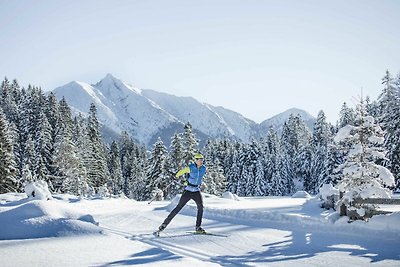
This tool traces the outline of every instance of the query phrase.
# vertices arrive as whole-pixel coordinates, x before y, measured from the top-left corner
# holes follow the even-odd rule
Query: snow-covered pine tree
[[[256,175],[261,173],[257,173],[257,163],[261,156],[262,158],[261,148],[258,142],[254,139],[253,139],[249,145],[249,150],[248,151],[247,158],[244,164],[244,168],[246,168],[247,166],[250,175],[247,178],[246,196],[253,196],[255,195],[256,183],[256,179],[262,179],[265,177],[259,177]],[[263,168],[263,165],[258,167]],[[262,170],[262,175],[264,174]]]
[[[226,167],[227,169],[226,173],[227,183],[227,191],[236,194],[238,189],[238,182],[241,176],[241,170],[239,166],[239,158],[238,154],[239,154],[238,150],[240,151],[241,149],[235,149],[231,152],[231,156],[230,156],[232,164],[230,166]]]
[[[370,97],[368,96],[367,96],[365,101],[366,109],[367,113],[374,117],[374,118],[378,118],[380,116],[379,113],[379,105],[377,101],[371,101]]]
[[[286,174],[286,177],[281,177],[284,181],[286,185],[286,194],[291,195],[297,190],[302,190],[304,180],[308,173],[304,168],[301,168],[303,158],[300,156],[307,150],[311,140],[311,135],[304,122],[299,115],[296,116],[290,115],[288,121],[284,124],[281,138],[282,158],[282,167],[286,169],[281,171],[281,174]]]
[[[111,194],[116,195],[118,195],[123,192],[123,179],[122,175],[120,158],[118,145],[116,141],[113,141],[110,146],[108,153],[107,163],[109,175],[107,183],[108,188],[111,189]]]
[[[167,172],[165,166],[167,155],[167,150],[162,141],[159,137],[153,147],[147,166],[146,171],[146,199],[149,199],[155,196],[155,194],[159,194],[160,190],[163,194],[159,198],[163,200],[166,189],[167,185],[168,187],[167,180]]]
[[[140,156],[140,157],[135,156],[130,159],[132,169],[131,170],[131,177],[125,181],[127,183],[126,186],[128,189],[130,194],[128,196],[131,198],[138,200],[146,200],[147,198],[145,192],[146,194],[146,171],[144,165],[146,164],[145,157]]]
[[[270,182],[267,178],[265,172],[265,160],[263,157],[259,157],[256,162],[255,185],[255,190],[254,195],[257,196],[264,196],[269,195],[272,190]]]
[[[30,134],[28,134],[27,139],[25,143],[25,147],[23,149],[23,162],[22,160],[23,169],[27,167],[30,171],[33,178],[33,181],[36,181],[35,168],[36,170],[36,159],[38,158],[37,154],[35,150],[34,143]],[[21,178],[21,184],[23,185],[25,181]]]
[[[34,130],[34,136],[33,134],[34,139],[35,149],[37,152],[38,157],[36,160],[36,175],[39,180],[43,180],[47,182],[50,190],[54,191],[53,183],[53,179],[49,176],[49,171],[51,168],[52,160],[52,156],[51,152],[52,150],[51,131],[51,127],[43,110],[39,110],[39,113],[37,119],[37,124]]]
[[[132,181],[133,180],[135,176],[132,175],[132,173],[134,154],[133,149],[134,145],[132,139],[131,139],[126,131],[123,131],[119,140],[120,156],[121,168],[123,183],[123,193],[128,197],[134,198],[132,194],[133,194],[131,189],[135,189],[131,187]],[[135,199],[137,199],[136,196]]]
[[[268,132],[266,142],[266,149],[269,155],[268,160],[266,166],[265,174],[270,184],[270,192],[268,192],[268,195],[273,195],[277,196],[283,194],[279,181],[276,181],[276,179],[280,180],[279,165],[280,167],[280,157],[281,153],[280,142],[278,134],[274,127],[271,126]]]
[[[99,123],[97,117],[97,111],[96,106],[92,103],[90,107],[89,115],[88,117],[86,131],[87,136],[85,157],[85,165],[87,172],[87,181],[89,186],[93,187],[97,189],[106,184],[107,178],[107,168],[106,161],[105,148],[101,139],[99,127]]]
[[[0,156],[1,154],[0,161],[0,193],[15,192],[17,188],[16,179],[15,175],[16,173],[13,150],[13,144],[8,129],[8,122],[6,119],[1,107],[0,108]]]
[[[355,119],[356,115],[353,109],[348,107],[345,101],[342,106],[340,111],[338,124],[337,127],[340,128],[341,128],[349,124],[354,124]]]
[[[343,174],[342,178],[338,185],[339,190],[345,194],[339,202],[346,205],[348,210],[355,210],[361,218],[374,210],[377,206],[368,204],[362,204],[350,205],[353,200],[359,198],[363,199],[381,197],[390,198],[390,191],[384,186],[389,186],[393,184],[394,180],[393,176],[388,169],[375,163],[378,161],[386,160],[385,155],[386,151],[383,147],[384,139],[384,133],[378,124],[376,124],[373,117],[366,114],[365,106],[362,98],[360,102],[357,106],[357,115],[354,126],[350,125],[341,128],[333,140],[338,143],[344,142],[351,144],[350,150],[346,157],[346,161],[340,166]]]
[[[384,87],[383,91],[379,97],[378,102],[380,112],[380,116],[379,120],[385,132],[385,146],[388,151],[387,156],[389,160],[387,166],[395,176],[396,188],[400,190],[400,73],[397,77],[397,79],[392,78],[391,74],[387,70],[386,74],[382,80]]]
[[[308,180],[307,185],[305,183],[305,190],[310,193],[314,194],[318,193],[319,188],[327,181],[328,177],[328,144],[332,142],[332,135],[329,124],[326,121],[325,113],[321,110],[318,114],[317,119],[314,126],[311,148],[311,161],[308,167],[310,170],[310,175]]]
[[[175,133],[171,138],[170,148],[170,152],[167,157],[166,162],[166,169],[167,173],[166,182],[168,184],[172,184],[166,191],[165,198],[170,199],[174,197],[174,196],[182,191],[183,187],[183,183],[180,183],[174,175],[182,168],[186,166],[185,165],[181,135]],[[182,180],[182,177],[179,178]]]
[[[83,196],[87,187],[85,174],[85,170],[81,161],[78,155],[78,150],[72,140],[72,133],[66,130],[64,134],[57,138],[55,145],[55,152],[54,162],[57,172],[53,184],[55,191],[64,193],[68,193],[73,194],[79,196]]]
[[[226,186],[227,184],[226,179],[223,173],[223,170],[218,159],[214,160],[216,161],[208,162],[207,165],[207,172],[204,178],[203,182],[204,188],[204,192],[207,193],[219,196],[224,192],[225,192]]]
[[[198,142],[193,131],[192,126],[189,121],[184,127],[184,131],[182,137],[183,152],[185,164],[187,165],[192,161],[195,154],[197,150]]]

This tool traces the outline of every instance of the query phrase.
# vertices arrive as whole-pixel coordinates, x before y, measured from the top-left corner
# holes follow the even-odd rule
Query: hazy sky
[[[111,1],[65,0],[40,1],[0,0],[0,78],[17,79],[23,87],[30,83],[41,87],[47,91],[75,80],[94,84],[108,73],[140,88],[152,89],[180,96],[191,96],[202,102],[231,109],[257,122],[261,121],[293,107],[301,108],[316,116],[319,110],[324,110],[329,121],[336,122],[343,101],[352,106],[351,98],[359,96],[362,87],[364,94],[376,99],[382,89],[381,80],[388,68],[394,75],[400,73],[400,1],[349,1],[269,1],[235,0],[219,1],[115,0]]]

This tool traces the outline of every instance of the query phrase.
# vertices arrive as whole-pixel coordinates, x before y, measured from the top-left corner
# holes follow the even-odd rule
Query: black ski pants
[[[179,212],[186,204],[189,200],[193,199],[195,202],[197,206],[197,214],[196,227],[202,226],[201,225],[203,213],[203,202],[202,197],[200,191],[194,192],[190,192],[192,191],[185,190],[182,195],[177,206],[174,208],[168,216],[163,223],[166,227],[171,221]]]

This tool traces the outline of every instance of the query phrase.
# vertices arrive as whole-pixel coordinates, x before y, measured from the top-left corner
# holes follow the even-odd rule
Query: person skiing
[[[203,212],[203,202],[200,190],[200,187],[202,183],[202,180],[206,172],[206,168],[203,164],[204,158],[202,154],[197,153],[194,157],[196,163],[190,163],[189,166],[182,169],[177,172],[175,176],[178,178],[184,174],[189,174],[189,176],[185,182],[186,187],[180,199],[178,204],[170,213],[154,234],[158,236],[160,232],[164,230],[171,221],[179,212],[186,204],[189,200],[193,199],[197,206],[197,216],[195,229],[197,233],[202,234],[206,234],[205,230],[201,227]]]

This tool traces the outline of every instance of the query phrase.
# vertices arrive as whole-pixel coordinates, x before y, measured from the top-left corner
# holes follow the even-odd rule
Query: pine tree
[[[239,158],[238,154],[239,154],[238,150],[234,149],[231,155],[232,161],[231,159],[232,164],[228,167],[226,168],[227,170],[227,175],[226,173],[227,181],[227,190],[232,193],[236,194],[237,193],[239,180],[241,177],[241,169],[239,165]]]
[[[380,122],[385,132],[385,146],[388,150],[388,154],[387,156],[389,160],[386,165],[395,176],[396,184],[396,188],[400,190],[400,75],[398,75],[397,79],[392,78],[391,74],[387,71],[382,83],[383,83],[384,87],[383,91],[379,97],[378,102],[380,113]]]
[[[349,124],[354,124],[356,114],[355,116],[355,114],[354,110],[348,107],[346,103],[347,102],[344,102],[341,108],[341,110],[339,115],[338,128],[341,128]]]
[[[108,183],[108,188],[111,188],[111,193],[115,195],[122,193],[123,189],[123,181],[121,167],[119,152],[119,149],[116,141],[113,141],[111,144],[108,155],[108,161],[107,159],[108,170],[110,174],[108,180],[107,185]]]
[[[266,143],[266,149],[269,155],[266,167],[265,174],[270,184],[270,192],[268,192],[268,195],[281,195],[283,192],[279,182],[281,175],[279,171],[281,152],[280,142],[279,137],[276,130],[272,126],[268,132]]]
[[[192,125],[188,122],[184,127],[184,132],[182,138],[183,152],[185,164],[187,165],[192,161],[195,154],[197,150],[198,142],[193,132]]]
[[[179,183],[179,182],[175,176],[176,173],[185,166],[181,136],[179,134],[175,133],[173,137],[171,138],[170,151],[166,160],[166,169],[167,173],[166,182],[168,184],[173,184],[167,188],[165,196],[168,199],[170,199],[183,190],[183,183]]]
[[[330,128],[326,120],[324,112],[320,111],[317,118],[314,128],[312,142],[311,162],[309,166],[310,172],[309,180],[305,188],[309,193],[316,194],[321,186],[327,181],[328,177],[328,145],[331,141],[331,135]]]
[[[218,159],[215,159],[217,160],[208,163],[207,166],[207,172],[204,178],[203,183],[204,187],[204,192],[207,193],[215,195],[220,195],[225,191],[227,183],[225,176],[223,174],[223,170]]]
[[[285,173],[285,177],[281,177],[285,182],[287,190],[286,189],[286,194],[293,194],[297,190],[302,190],[303,188],[304,181],[309,174],[307,169],[302,168],[302,164],[305,155],[308,155],[307,151],[311,140],[311,135],[304,122],[299,116],[290,115],[289,119],[284,125],[281,139],[282,157],[282,167],[286,170],[281,170],[281,175]]]
[[[348,125],[340,129],[335,138],[335,142],[347,142],[351,144],[350,151],[346,157],[346,161],[340,166],[343,174],[342,178],[338,186],[340,191],[345,193],[340,202],[346,204],[349,210],[356,210],[358,214],[362,217],[370,211],[376,208],[374,205],[364,204],[358,204],[354,206],[349,205],[355,198],[384,197],[390,197],[389,191],[383,187],[386,185],[391,185],[394,181],[392,174],[383,166],[376,164],[379,161],[385,160],[385,151],[382,145],[384,141],[384,135],[379,125],[375,123],[374,118],[366,113],[365,106],[362,98],[357,108],[357,114],[355,126]]]
[[[106,163],[105,148],[101,139],[99,128],[99,123],[97,117],[97,110],[93,102],[90,107],[90,110],[87,123],[86,134],[87,134],[86,153],[85,152],[86,158],[85,165],[87,172],[87,177],[89,186],[97,188],[106,184],[107,178],[106,180],[107,170]]]
[[[12,140],[8,131],[8,123],[2,110],[0,106],[0,156],[1,154],[0,161],[0,193],[4,193],[12,191],[16,191],[16,179],[15,174],[16,172],[13,151],[13,145]]]
[[[147,180],[146,197],[151,198],[155,196],[154,194],[158,193],[160,189],[163,193],[163,195],[158,197],[162,199],[164,196],[167,186],[166,181],[167,173],[165,167],[165,163],[167,156],[167,150],[162,141],[159,137],[154,146],[150,158],[149,157],[146,173]]]
[[[38,153],[38,157],[36,160],[36,175],[38,176],[39,180],[43,180],[47,182],[50,190],[54,190],[53,184],[53,176],[49,176],[52,162],[52,157],[51,150],[52,152],[51,133],[51,126],[48,121],[46,116],[42,110],[39,110],[38,118],[36,127],[34,133],[34,139],[35,149]]]

